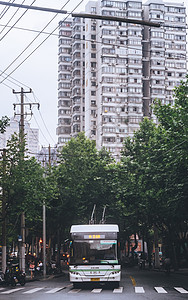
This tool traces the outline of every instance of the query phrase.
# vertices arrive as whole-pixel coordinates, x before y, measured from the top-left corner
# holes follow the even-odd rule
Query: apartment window
[[[175,40],[180,40],[183,41],[181,40],[185,41],[186,40],[186,36],[184,35],[175,35]]]
[[[135,2],[131,1],[127,3],[127,7],[130,8],[136,8],[141,9],[142,4],[139,2]]]
[[[95,81],[91,81],[91,86],[96,86],[96,82]]]
[[[96,53],[91,53],[91,58],[96,58]]]
[[[91,62],[91,66],[92,68],[96,68],[96,62]]]
[[[150,4],[150,8],[153,9],[158,9],[163,10],[164,8],[164,6],[163,5],[155,4]]]
[[[91,110],[91,115],[96,116],[96,110]]]
[[[115,137],[105,137],[103,138],[104,142],[113,142],[111,143],[115,142]]]
[[[110,132],[113,133],[111,132],[116,132],[116,128],[112,127],[104,127],[104,132]]]
[[[96,106],[96,101],[95,100],[91,100],[91,106]]]
[[[131,11],[129,11],[128,14],[129,17],[141,17],[141,12]]]
[[[115,11],[113,11],[103,10],[102,13],[102,15],[111,16],[115,16]]]
[[[91,44],[91,48],[94,49],[96,49],[96,44]]]
[[[91,39],[94,40],[96,40],[96,35],[91,35]]]
[[[91,7],[91,11],[92,13],[96,13],[96,7]]]
[[[151,34],[153,38],[154,37],[163,38],[164,37],[164,33],[162,32],[157,31],[153,31]]]
[[[91,96],[96,96],[96,91],[91,91]]]

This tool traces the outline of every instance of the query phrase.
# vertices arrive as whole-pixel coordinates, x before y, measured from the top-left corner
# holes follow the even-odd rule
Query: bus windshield
[[[72,245],[73,249],[70,263],[73,264],[118,264],[117,255],[117,240],[74,240],[73,244]]]

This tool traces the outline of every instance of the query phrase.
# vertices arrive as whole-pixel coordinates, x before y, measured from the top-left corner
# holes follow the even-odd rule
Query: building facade
[[[162,25],[158,28],[114,21],[76,18],[60,23],[59,48],[59,83],[58,106],[58,148],[62,147],[72,136],[76,136],[81,131],[85,131],[86,136],[96,141],[97,149],[104,147],[112,153],[115,158],[119,159],[125,137],[132,136],[137,129],[144,116],[150,117],[156,121],[152,111],[152,104],[156,98],[161,100],[164,104],[173,104],[173,90],[186,75],[186,20],[185,7],[180,3],[174,4],[156,0],[150,0],[144,4],[140,0],[120,1],[89,1],[85,9],[85,13],[92,14],[158,22]]]
[[[162,104],[174,104],[173,93],[173,89],[178,86],[181,80],[186,77],[186,18],[185,8],[182,3],[171,3],[155,0],[150,0],[143,5],[144,19],[155,22],[160,22],[161,26],[160,28],[153,28],[145,27],[143,31],[143,103],[145,115],[151,117],[156,120],[151,109],[151,105],[156,98],[161,100]]]

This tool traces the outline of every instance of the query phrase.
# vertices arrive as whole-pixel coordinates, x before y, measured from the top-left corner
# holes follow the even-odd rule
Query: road
[[[23,287],[17,285],[16,288],[6,287],[0,287],[0,299],[7,300],[13,299],[20,300],[20,299],[37,300],[45,299],[56,300],[64,299],[75,300],[79,299],[114,300],[118,297],[118,299],[133,300],[174,300],[188,299],[188,276],[173,273],[169,276],[167,276],[162,272],[143,270],[139,270],[136,268],[130,268],[126,270],[123,270],[121,283],[119,289],[114,289],[109,286],[92,286],[81,287],[78,289],[74,289],[67,276],[56,278],[49,278],[44,280],[29,282]]]

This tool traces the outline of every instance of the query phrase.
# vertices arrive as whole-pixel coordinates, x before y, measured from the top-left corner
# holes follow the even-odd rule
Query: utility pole
[[[2,193],[2,270],[3,274],[5,274],[6,266],[6,200],[5,189],[4,182],[5,184],[6,166],[6,151],[7,150],[3,149],[3,176]]]
[[[45,199],[43,202],[43,276],[46,277],[46,210]]]
[[[43,276],[46,277],[46,210],[45,199],[43,202]],[[51,169],[51,148],[50,143],[48,148],[49,162],[49,166]]]
[[[159,253],[158,238],[158,229],[156,225],[154,224],[154,235],[155,251],[155,268],[159,269],[160,267]]]
[[[24,94],[29,93],[33,92],[32,91],[31,89],[28,91],[24,91],[23,87],[22,89],[21,87],[21,91],[17,92],[14,89],[13,92],[15,94],[20,94],[21,99],[21,103],[19,104],[14,104],[14,110],[16,106],[16,105],[20,105],[21,109],[20,110],[20,114],[16,114],[19,115],[20,115],[20,125],[19,129],[21,153],[21,160],[24,160],[24,116],[26,115],[24,112],[24,105],[29,105],[31,110],[31,106],[37,104],[39,109],[39,104],[37,103],[24,103]],[[25,212],[22,212],[21,215],[21,244],[19,256],[19,262],[20,268],[24,273],[25,271]],[[29,114],[32,115],[32,112]]]

